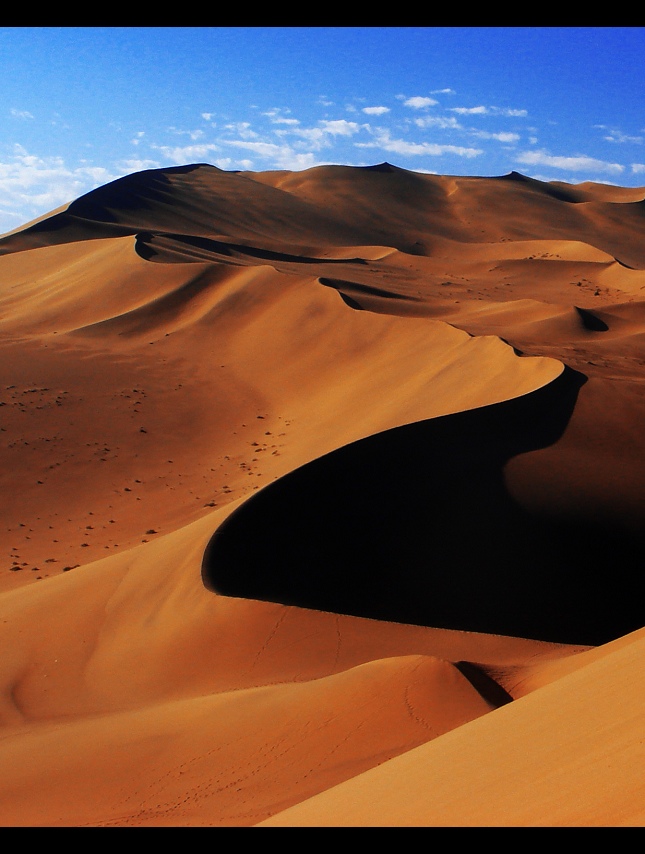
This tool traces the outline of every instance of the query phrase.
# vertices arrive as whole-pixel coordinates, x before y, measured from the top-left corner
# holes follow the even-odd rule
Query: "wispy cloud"
[[[464,107],[460,107],[448,108],[452,111],[459,114],[464,115],[487,114],[489,111],[487,107],[483,106],[476,106],[469,108]]]
[[[516,157],[516,162],[528,165],[534,165],[547,166],[559,169],[580,172],[619,174],[623,172],[625,167],[621,164],[604,161],[585,155],[562,156],[550,154],[544,150],[538,151],[527,151],[519,153]]]
[[[520,140],[520,135],[513,132],[490,132],[478,130],[474,130],[469,133],[477,138],[488,139],[494,139],[506,143],[514,143]]]
[[[233,140],[221,139],[221,144],[242,149],[248,151],[264,160],[269,160],[268,168],[278,168],[296,171],[320,164],[312,152],[298,152],[288,145],[279,145],[274,143],[259,141]],[[253,161],[246,161],[251,165]],[[249,164],[246,168],[252,168]]]
[[[511,117],[525,117],[528,115],[528,111],[524,109],[503,108],[493,107],[492,110],[494,114],[506,116]]]
[[[451,116],[424,116],[413,119],[414,124],[421,128],[435,127],[443,129],[461,129],[462,127],[456,118]]]
[[[427,142],[411,142],[401,139],[392,139],[387,129],[381,129],[375,136],[373,141],[365,143],[355,143],[356,147],[367,148],[378,148],[401,155],[410,156],[424,155],[439,156],[446,154],[451,154],[469,158],[476,157],[484,152],[480,149],[444,144],[439,144]]]
[[[0,196],[4,202],[0,221],[0,231],[6,231],[38,215],[71,201],[91,189],[115,179],[119,174],[84,161],[73,167],[68,166],[62,158],[57,156],[45,157],[30,154],[23,146],[15,144],[11,153],[0,162]]]
[[[360,125],[355,122],[342,119],[335,120],[320,120],[317,127],[305,127],[297,126],[275,130],[274,134],[283,139],[290,137],[297,137],[301,142],[294,142],[294,146],[298,148],[308,148],[315,151],[330,147],[336,137],[351,137],[362,129],[368,128],[370,125]]]
[[[628,143],[633,143],[640,144],[644,141],[642,136],[628,135],[616,129],[610,129],[608,133],[603,136],[603,139],[607,141],[621,144]]]
[[[204,136],[204,131],[201,129],[187,130],[179,129],[173,126],[168,127],[168,131],[176,135],[184,135],[189,136],[191,140],[196,141]]]
[[[512,117],[526,117],[529,113],[524,109],[505,108],[494,106],[479,105],[474,107],[451,107],[449,110],[461,115],[492,115]]]
[[[271,119],[271,123],[291,125],[297,125],[300,123],[298,119],[291,117],[282,115],[282,111],[278,108],[273,108],[261,114]],[[285,112],[290,113],[289,108]]]
[[[228,123],[224,126],[224,130],[234,132],[244,139],[258,139],[258,133],[253,130],[250,122],[235,122],[233,123]]]
[[[633,174],[638,174],[645,173],[645,164],[637,163],[632,163],[631,165],[631,169]]]
[[[150,148],[160,152],[169,161],[179,165],[203,160],[209,156],[212,152],[217,152],[222,151],[220,147],[213,143],[207,143],[183,146],[173,146],[161,145],[154,143],[150,143]]]
[[[299,127],[283,128],[275,130],[275,135],[282,139],[289,137],[296,137],[303,142],[294,142],[294,145],[301,147],[306,146],[317,151],[330,144],[330,139],[321,127]]]
[[[32,113],[26,110],[22,110],[11,108],[10,111],[10,115],[15,118],[24,119],[35,119]]]

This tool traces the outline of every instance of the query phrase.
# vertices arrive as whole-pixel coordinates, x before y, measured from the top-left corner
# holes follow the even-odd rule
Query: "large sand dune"
[[[540,182],[515,173],[495,179],[421,175],[386,164],[367,168],[328,166],[297,172],[234,173],[201,164],[128,175],[0,238],[0,644],[0,824],[23,826],[642,825],[642,777],[645,500],[645,189]]]

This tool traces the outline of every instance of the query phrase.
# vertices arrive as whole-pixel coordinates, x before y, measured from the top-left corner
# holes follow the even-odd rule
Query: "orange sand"
[[[232,173],[202,164],[138,173],[107,185],[0,239],[0,726],[0,825],[5,826],[618,826],[643,824],[643,553],[645,526],[645,373],[645,189],[544,183],[514,173],[496,179],[422,175],[384,164],[367,168],[328,166],[298,172]]]

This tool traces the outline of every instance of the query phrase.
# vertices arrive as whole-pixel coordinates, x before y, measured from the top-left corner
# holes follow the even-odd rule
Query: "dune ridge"
[[[644,189],[540,182],[517,173],[493,178],[423,175],[385,163],[369,167],[323,166],[299,172],[227,172],[207,164],[143,171],[99,188],[0,239],[0,434],[2,517],[0,592],[1,825],[162,826],[570,824],[640,824],[638,725],[645,464],[642,439],[645,312]],[[629,690],[627,705],[602,699]],[[491,758],[484,771],[477,765],[481,749]]]

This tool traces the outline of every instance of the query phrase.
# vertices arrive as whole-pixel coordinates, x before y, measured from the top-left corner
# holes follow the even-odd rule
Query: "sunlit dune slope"
[[[2,660],[4,738],[0,747],[3,769],[0,824],[251,824],[509,702],[522,673],[533,674],[539,662],[545,669],[536,684],[549,683],[549,666],[585,654],[582,648],[369,620],[211,594],[200,582],[201,558],[212,530],[229,510],[223,509],[159,540],[88,565],[40,585],[23,587],[0,598],[0,610],[6,654]],[[508,690],[500,687],[486,669],[507,675]]]
[[[605,654],[526,697],[318,795],[262,823],[266,826],[366,826],[593,827],[644,826],[642,769],[644,756],[642,733],[643,692],[636,674],[643,668],[644,636],[640,631],[614,649],[609,645]]]

